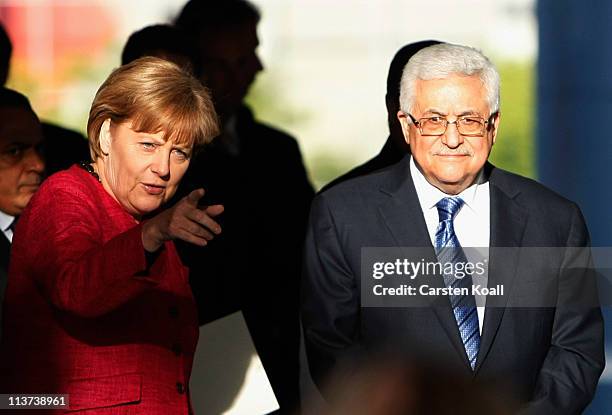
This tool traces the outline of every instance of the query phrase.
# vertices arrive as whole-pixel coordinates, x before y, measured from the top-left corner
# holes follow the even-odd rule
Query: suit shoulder
[[[301,154],[297,140],[289,134],[276,128],[256,122],[254,124],[258,126],[252,130],[256,139],[258,144],[267,148],[277,154],[281,153],[285,154],[290,153],[297,155]]]
[[[276,148],[283,148],[298,149],[298,144],[296,139],[288,133],[277,128],[255,119],[253,115],[249,109],[245,107],[238,112],[238,123],[237,127],[240,135],[243,133],[253,137],[259,146],[272,146]]]
[[[393,173],[394,166],[390,166],[361,176],[347,178],[346,180],[336,183],[332,186],[326,186],[319,192],[317,196],[325,199],[333,203],[341,201],[349,202],[356,199],[366,198],[378,193],[383,185],[388,182]]]
[[[535,216],[547,221],[560,222],[570,222],[575,214],[582,216],[580,209],[576,203],[568,199],[551,189],[535,180],[528,178],[500,169],[495,169],[491,178],[494,185],[506,192],[515,193],[517,202]]]
[[[253,123],[256,131],[272,140],[276,140],[289,143],[297,143],[296,139],[291,135],[287,132],[280,129],[259,121],[254,120]]]
[[[321,192],[325,191],[341,183],[357,177],[369,175],[387,167],[392,163],[387,163],[378,155],[362,164],[357,166],[326,184],[321,190]]]

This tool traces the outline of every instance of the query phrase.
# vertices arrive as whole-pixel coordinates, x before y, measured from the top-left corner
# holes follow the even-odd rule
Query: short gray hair
[[[491,115],[499,110],[500,92],[500,76],[492,62],[480,51],[471,47],[446,43],[442,43],[425,48],[416,53],[408,62],[404,68],[400,85],[400,108],[405,112],[410,112],[414,103],[416,80],[423,80],[444,79],[454,74],[469,76],[476,75],[480,78],[485,88],[489,107]]]

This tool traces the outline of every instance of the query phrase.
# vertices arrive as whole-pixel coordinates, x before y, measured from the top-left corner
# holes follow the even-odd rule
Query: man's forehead
[[[0,148],[3,149],[13,146],[27,147],[34,146],[42,142],[43,138],[42,135],[35,134],[15,136],[6,135],[3,132],[0,136]]]
[[[415,102],[421,110],[434,109],[438,112],[442,112],[446,111],[448,107],[458,105],[466,107],[461,111],[476,111],[488,106],[487,93],[483,83],[478,76],[464,76],[452,75],[446,78],[426,80],[417,79],[415,86]]]
[[[453,73],[441,78],[423,79],[417,78],[415,86],[417,90],[420,89],[435,89],[450,85],[459,85],[477,90],[484,90],[484,84],[481,78],[477,74],[471,75],[457,74]]]
[[[205,57],[214,58],[231,57],[243,54],[247,51],[255,50],[259,44],[259,40],[257,34],[257,27],[255,23],[248,22],[241,25],[235,25],[213,32],[204,32],[200,34],[198,43],[200,51]]]
[[[5,122],[10,121],[11,124],[15,123],[22,124],[39,124],[38,118],[31,109],[22,107],[14,106],[0,106],[0,121]]]
[[[0,107],[0,141],[3,145],[10,144],[34,144],[41,140],[43,136],[41,124],[33,112],[23,108],[15,107]]]

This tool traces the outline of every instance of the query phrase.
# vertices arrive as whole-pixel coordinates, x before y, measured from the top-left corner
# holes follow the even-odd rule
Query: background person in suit
[[[13,245],[8,285],[4,303],[4,336],[0,358],[0,390],[13,393],[61,393],[70,395],[70,409],[99,414],[191,414],[188,384],[197,336],[197,313],[188,281],[188,272],[179,259],[173,241],[179,239],[202,246],[221,231],[214,219],[222,210],[221,206],[198,208],[197,203],[204,193],[200,188],[169,208],[160,209],[173,195],[189,164],[194,147],[210,141],[218,132],[217,119],[209,94],[197,80],[174,64],[148,56],[114,70],[98,91],[93,101],[88,122],[92,162],[76,165],[47,179],[21,215]],[[50,413],[65,413],[62,407]]]
[[[604,365],[602,319],[590,266],[588,253],[574,256],[566,247],[587,247],[590,239],[579,207],[535,182],[504,171],[486,163],[499,127],[499,75],[489,60],[477,50],[465,46],[442,44],[422,49],[410,59],[402,74],[399,118],[412,154],[387,169],[342,183],[314,198],[306,243],[302,312],[309,365],[314,378],[320,386],[328,373],[359,356],[387,347],[424,359],[434,359],[449,370],[479,382],[505,381],[505,391],[513,396],[527,414],[579,414],[590,402]],[[450,247],[461,253],[461,247],[489,247],[488,286],[504,285],[507,295],[486,297],[486,307],[477,307],[471,291],[460,295],[443,295],[436,298],[407,297],[407,307],[361,307],[368,299],[360,290],[372,277],[360,276],[363,247],[420,247],[419,253],[407,254],[409,262],[457,263],[461,258],[445,258]],[[418,280],[439,288],[472,286],[472,276],[462,278],[439,274]],[[549,256],[539,256],[528,250],[498,251],[496,247],[559,247]],[[526,297],[532,307],[518,307]]]
[[[298,289],[301,269],[301,256],[309,206],[314,193],[307,176],[296,140],[287,134],[256,120],[243,101],[257,74],[263,67],[256,50],[258,46],[257,25],[260,18],[259,11],[249,2],[242,0],[192,0],[187,3],[175,23],[195,40],[201,69],[200,79],[210,89],[221,120],[221,134],[196,157],[184,180],[182,193],[204,186],[208,203],[221,203],[226,207],[221,219],[224,233],[204,250],[191,246],[180,245],[178,249],[191,271],[191,282],[202,324],[241,310],[280,406],[280,412],[293,414],[299,402],[299,348],[300,338]]]
[[[7,81],[9,76],[10,66],[10,62],[13,48],[12,43],[3,25],[0,22],[0,85],[4,85]]]
[[[14,228],[17,219],[40,185],[45,166],[45,162],[41,153],[41,146],[43,138],[40,122],[31,107],[27,98],[18,92],[0,86],[0,229],[2,233],[0,237],[0,305],[2,301],[7,284],[10,250]],[[0,323],[2,319],[2,310],[0,306]]]
[[[376,156],[335,179],[322,188],[321,192],[326,190],[335,185],[349,179],[371,173],[399,162],[410,150],[409,146],[405,140],[402,132],[401,125],[397,117],[397,113],[399,109],[400,82],[403,69],[408,61],[415,53],[424,48],[441,42],[433,40],[426,40],[405,45],[397,51],[392,60],[388,71],[385,101],[387,112],[389,135],[382,149]]]
[[[173,62],[191,73],[197,74],[199,70],[197,55],[192,39],[180,29],[175,26],[166,24],[158,24],[145,27],[131,34],[125,44],[121,56],[121,64],[124,65],[136,59],[146,56],[153,56]]]

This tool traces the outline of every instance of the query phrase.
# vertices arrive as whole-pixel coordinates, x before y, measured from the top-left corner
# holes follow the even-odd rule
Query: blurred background
[[[612,224],[606,208],[612,204],[608,166],[612,159],[612,148],[605,123],[612,111],[612,78],[608,72],[612,55],[607,50],[612,33],[609,28],[612,6],[603,1],[589,2],[589,6],[570,0],[440,0],[434,3],[411,0],[252,0],[261,10],[259,53],[265,67],[247,97],[257,117],[287,131],[298,139],[311,180],[317,188],[378,153],[388,134],[384,99],[388,66],[395,52],[404,44],[428,38],[480,47],[496,64],[502,76],[501,129],[491,159],[497,166],[537,179],[579,203],[585,213],[596,246],[612,246]],[[119,63],[121,50],[129,34],[149,24],[170,22],[186,2],[179,0],[0,0],[0,18],[13,42],[12,68],[7,85],[26,94],[41,118],[84,133],[89,107],[98,86]],[[591,414],[612,414],[612,369],[604,373],[596,402],[591,407]],[[609,329],[612,318],[609,307],[604,307]],[[612,342],[608,336],[608,357],[612,358]]]
[[[357,0],[255,0],[263,15],[259,28],[261,46],[259,50],[265,69],[258,77],[248,98],[258,118],[289,131],[299,140],[311,178],[317,188],[378,152],[388,135],[384,98],[388,66],[397,49],[406,43],[428,38],[474,45],[480,48],[497,63],[503,78],[503,121],[499,143],[493,155],[497,163],[530,176],[534,175],[533,129],[533,68],[538,45],[532,0],[507,0],[492,2],[484,0],[440,1],[433,10],[423,2],[390,0],[365,1]],[[150,24],[170,21],[186,2],[169,0],[1,0],[0,17],[15,44],[9,85],[29,96],[37,113],[44,119],[84,132],[89,106],[97,88],[113,68],[119,65],[121,48],[130,33]]]

